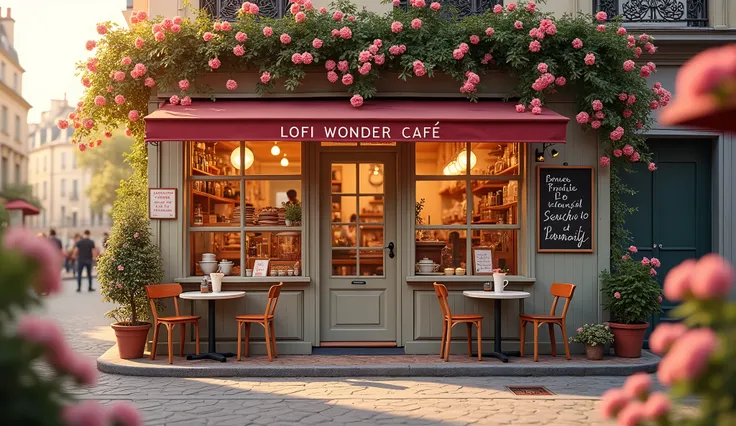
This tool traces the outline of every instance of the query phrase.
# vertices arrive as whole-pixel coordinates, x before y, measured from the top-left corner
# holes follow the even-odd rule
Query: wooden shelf
[[[210,194],[203,192],[192,190],[192,195],[211,199],[217,201],[225,202],[231,204],[235,204],[239,202],[238,200],[220,197]]]
[[[497,173],[490,176],[501,176],[514,175],[518,175],[518,169],[519,165],[517,163],[517,165],[509,167]]]
[[[212,176],[216,176],[218,175],[208,172],[204,171],[200,169],[193,167],[191,169],[191,174],[194,175],[199,175]]]
[[[515,206],[519,203],[516,202],[511,202],[513,203],[502,204],[504,205],[489,206],[483,207],[482,210],[489,210],[496,211],[505,210]]]
[[[463,197],[461,196],[465,194],[465,187],[454,187],[450,188],[446,188],[439,192],[440,196],[459,197]]]

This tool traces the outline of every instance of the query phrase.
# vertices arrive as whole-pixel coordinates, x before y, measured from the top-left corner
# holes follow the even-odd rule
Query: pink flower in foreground
[[[701,328],[688,331],[675,342],[665,357],[661,361],[657,373],[657,377],[660,383],[668,386],[681,381],[689,381],[700,377],[707,367],[711,356],[718,346],[718,337],[712,329],[708,328]]]
[[[99,95],[94,98],[94,102],[96,106],[103,106],[106,104],[106,100],[104,96]]]
[[[594,129],[599,129],[601,127],[602,123],[600,121],[596,120],[595,120],[591,122],[591,127]]]
[[[517,21],[514,22],[514,28],[518,30],[521,30],[523,28],[523,24],[522,22],[517,20]]]
[[[418,18],[416,18],[411,21],[411,25],[412,29],[417,30],[421,29],[422,27],[422,20]]]
[[[128,116],[129,120],[133,121],[134,122],[138,120],[139,116],[139,114],[137,110],[131,110],[130,112],[129,110]]]
[[[656,421],[666,415],[671,410],[671,401],[666,395],[660,392],[655,392],[650,395],[648,399],[644,404],[644,417],[650,420]]]
[[[233,51],[234,55],[239,57],[244,55],[245,54],[245,50],[244,46],[240,45],[236,45],[233,49]]]
[[[236,81],[231,79],[228,79],[226,83],[226,88],[229,90],[233,91],[237,89],[238,85]]]
[[[526,109],[524,105],[520,104],[517,104],[515,107],[517,113],[521,113],[525,112]]]
[[[180,100],[180,98],[176,95],[172,95],[169,100],[172,105],[178,105]]]
[[[603,103],[599,100],[595,99],[591,104],[594,111],[601,111],[603,107]]]
[[[327,74],[328,80],[329,81],[332,83],[333,83],[337,82],[339,78],[338,74],[333,71],[329,71]]]
[[[697,263],[697,268],[699,273],[691,278],[690,289],[693,295],[697,298],[703,300],[716,299],[728,296],[734,279],[734,268],[722,258],[716,254],[711,253],[701,258]]]
[[[646,373],[636,373],[628,377],[622,389],[630,398],[635,399],[647,396],[650,390],[652,383],[650,376]]]
[[[357,94],[353,96],[352,96],[350,100],[351,105],[356,108],[357,108],[363,105],[364,100],[363,97]]]
[[[687,332],[687,327],[681,323],[672,323],[664,322],[659,324],[651,334],[649,340],[650,349],[657,354],[663,355],[668,351],[674,342]]]
[[[631,253],[637,253],[638,251],[638,250],[635,246],[631,245],[628,249]]]
[[[642,402],[638,401],[633,401],[624,407],[618,415],[617,422],[618,426],[636,426],[643,420],[644,416],[644,406]]]
[[[247,39],[247,34],[246,34],[242,32],[237,32],[239,33],[236,33],[235,37],[238,42],[241,43],[245,42]]]
[[[630,60],[628,60],[624,62],[623,66],[624,70],[628,72],[632,71],[635,67],[635,65],[634,61]]]
[[[650,162],[648,165],[648,170],[653,172],[653,171],[657,170],[656,164],[654,162]]]
[[[473,44],[479,44],[480,40],[480,37],[476,35],[471,35],[469,38],[470,43]]]
[[[208,65],[214,70],[218,69],[221,65],[221,61],[216,57],[212,59],[211,58],[208,62]]]
[[[306,19],[306,15],[305,13],[300,11],[294,15],[295,19],[296,22],[301,23],[305,21]]]
[[[178,84],[180,89],[184,91],[188,90],[190,86],[190,82],[186,79],[182,79],[184,80],[180,80]]]
[[[89,51],[93,50],[96,46],[96,42],[94,40],[90,40],[86,42],[85,46],[88,51]]]
[[[349,65],[348,61],[344,60],[339,62],[337,66],[338,70],[344,73],[344,72],[348,71],[349,67]]]
[[[609,166],[611,162],[610,158],[606,156],[601,156],[599,162],[600,166],[605,167]]]
[[[152,87],[155,85],[155,81],[153,78],[149,77],[145,79],[144,84],[147,87]]]
[[[690,291],[690,281],[696,269],[696,260],[688,259],[671,269],[664,281],[664,294],[667,299],[673,301],[681,301]]]
[[[59,272],[61,265],[61,254],[58,249],[47,239],[40,239],[24,228],[8,228],[4,234],[2,244],[5,249],[17,251],[35,261],[37,265],[36,274],[34,278],[34,286],[39,294],[51,294],[56,293],[61,290],[61,284]]]
[[[621,294],[619,292],[615,292],[613,296],[615,297],[613,298],[619,299],[621,298]]]
[[[266,84],[270,82],[271,78],[271,76],[269,72],[263,72],[260,77],[260,79],[261,83]]]
[[[184,96],[186,97],[182,98],[180,104],[183,106],[188,106],[192,104],[192,101],[190,97],[188,96]]]
[[[312,46],[316,49],[318,49],[322,47],[323,46],[323,42],[321,39],[317,38],[315,38],[312,43]]]
[[[297,3],[292,3],[290,10],[291,14],[294,15],[300,11],[300,5]]]
[[[352,31],[349,27],[345,26],[346,27],[342,27],[339,31],[340,37],[344,39],[351,39],[352,37]]]
[[[530,43],[529,48],[529,50],[532,52],[539,52],[541,49],[541,44],[539,41],[535,40],[534,40]]]
[[[576,49],[579,49],[583,47],[583,42],[579,38],[575,38],[572,42],[572,47]]]
[[[273,30],[272,28],[267,26],[263,28],[263,33],[265,37],[271,37],[273,34]]]
[[[441,6],[439,2],[432,2],[430,5],[430,9],[436,12],[436,11],[440,10]]]
[[[336,68],[336,64],[334,60],[327,60],[325,63],[325,68],[329,71],[331,71],[335,69]]]
[[[576,115],[576,121],[580,124],[584,124],[589,122],[590,117],[588,113],[586,112],[581,112]]]
[[[214,35],[213,33],[209,32],[205,32],[203,35],[203,40],[205,41],[209,41],[213,39]]]
[[[607,13],[602,11],[600,11],[595,14],[595,17],[598,22],[605,22],[607,19]]]
[[[142,417],[135,407],[130,404],[123,402],[116,402],[109,407],[108,414],[109,419],[121,426],[142,426],[143,422]]]
[[[338,22],[342,20],[344,16],[343,12],[342,12],[338,10],[333,13],[333,20],[336,22]]]
[[[584,63],[589,66],[594,65],[595,61],[595,55],[591,53],[590,53],[586,55],[584,59]]]
[[[348,74],[343,75],[342,80],[341,80],[344,85],[351,85],[354,81],[354,79],[352,75],[348,73]]]
[[[290,43],[291,42],[291,38],[288,34],[284,33],[285,34],[281,34],[280,38],[280,42],[285,45]]]
[[[91,426],[102,426],[107,424],[108,420],[104,407],[97,401],[90,400],[86,400],[73,405],[68,405],[64,406],[61,412],[61,417],[65,425]]]

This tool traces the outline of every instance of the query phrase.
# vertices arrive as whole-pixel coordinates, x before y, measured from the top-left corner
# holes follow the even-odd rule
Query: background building
[[[89,170],[77,166],[77,148],[71,142],[74,130],[71,126],[65,130],[60,130],[56,124],[57,120],[67,117],[74,108],[64,99],[52,100],[50,110],[43,112],[39,123],[31,125],[28,137],[28,145],[30,149],[28,171],[28,182],[32,185],[33,193],[41,202],[43,207],[42,213],[31,220],[30,226],[38,232],[47,232],[49,228],[55,228],[61,237],[72,235],[90,228],[94,238],[100,241],[103,233],[108,231],[111,223],[108,214],[109,206],[101,212],[93,212],[85,191],[93,179]]]
[[[18,55],[14,48],[14,28],[15,22],[11,14],[11,9],[7,8],[4,14],[0,7],[0,190],[10,185],[16,185],[25,183],[27,174],[28,149],[24,142],[24,138],[27,133],[27,115],[31,106],[22,96],[22,76],[25,71],[20,65]]]

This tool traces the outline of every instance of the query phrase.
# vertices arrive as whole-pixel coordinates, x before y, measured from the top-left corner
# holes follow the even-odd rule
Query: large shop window
[[[275,276],[303,275],[301,242],[302,236],[301,218],[303,189],[302,184],[301,142],[253,142],[223,141],[219,142],[189,142],[188,153],[189,208],[188,213],[190,275],[203,275],[199,262],[205,253],[214,253],[218,262],[224,260],[233,262],[230,275],[239,276],[250,276],[257,260],[268,260],[268,274]]]
[[[519,252],[520,208],[523,156],[520,143],[450,143],[420,142],[416,145],[416,262],[429,258],[435,265],[433,273],[458,272],[470,275],[474,273],[473,254],[475,250],[491,250],[493,267],[507,269],[510,274],[519,274]],[[430,273],[417,270],[417,274]]]

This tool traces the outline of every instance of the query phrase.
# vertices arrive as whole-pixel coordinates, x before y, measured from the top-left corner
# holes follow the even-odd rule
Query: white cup
[[[509,281],[504,279],[505,278],[505,274],[494,274],[494,292],[498,293],[502,293],[503,292],[505,287],[509,284]]]
[[[246,269],[246,277],[252,277],[253,275],[253,270],[251,269]]]
[[[220,293],[222,290],[222,280],[224,276],[224,274],[215,272],[216,273],[211,273],[210,276],[212,280],[212,285],[213,293]]]

